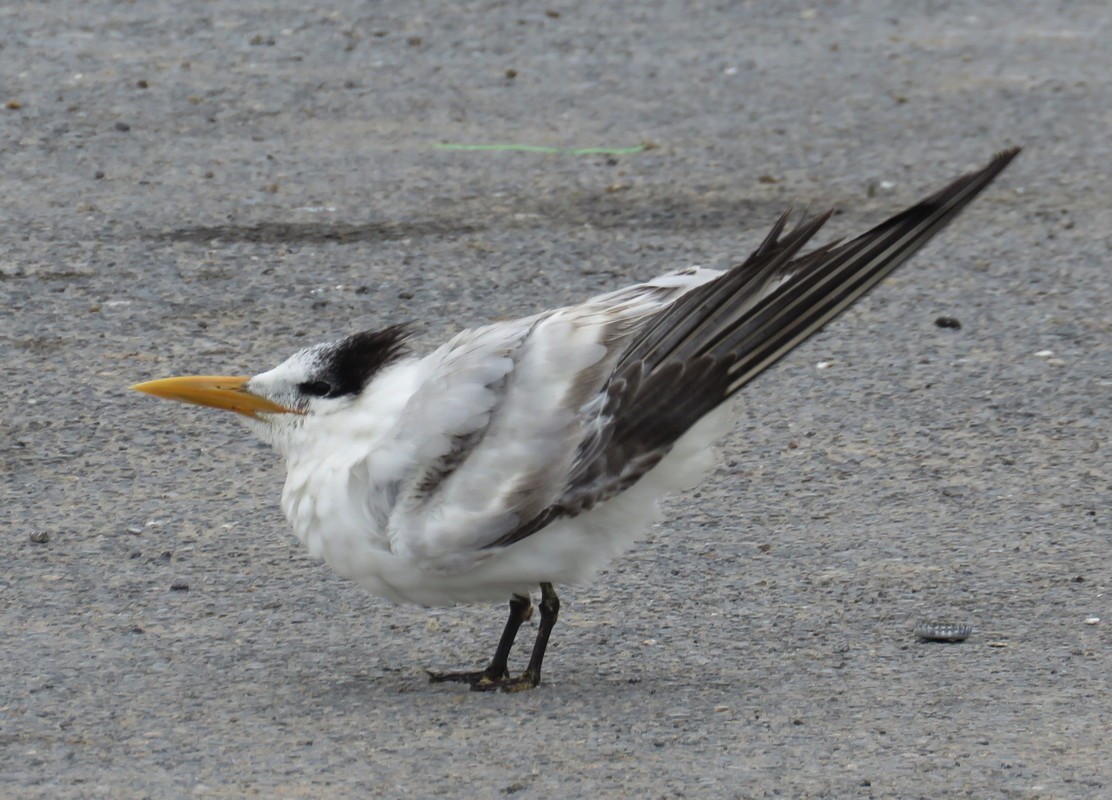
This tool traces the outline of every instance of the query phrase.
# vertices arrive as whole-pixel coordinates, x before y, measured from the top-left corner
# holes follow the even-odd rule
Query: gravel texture
[[[1112,19],[1104,0],[820,3],[438,4],[59,0],[0,8],[0,270],[3,427],[0,431],[0,795],[6,798],[165,797],[1091,798],[1112,795],[1110,586],[1112,331]],[[1019,160],[954,226],[884,286],[745,392],[719,468],[699,490],[675,500],[651,539],[589,586],[566,589],[542,689],[509,697],[426,683],[423,668],[477,668],[494,648],[505,608],[391,608],[301,554],[279,513],[280,463],[227,415],[160,402],[126,391],[137,380],[183,373],[255,373],[304,344],[391,322],[419,320],[423,344],[470,324],[520,314],[692,263],[723,267],[749,251],[784,207],[840,207],[827,236],[852,235],[1013,143],[1026,147]],[[620,156],[441,150],[441,143],[652,148]],[[918,642],[913,624],[955,619],[976,629],[959,647]]]

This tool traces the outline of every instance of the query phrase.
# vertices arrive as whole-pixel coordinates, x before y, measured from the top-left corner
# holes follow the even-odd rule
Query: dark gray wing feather
[[[934,194],[849,242],[828,244],[798,258],[797,254],[831,216],[831,212],[810,218],[786,234],[787,213],[780,218],[757,250],[743,263],[710,282],[693,289],[653,317],[623,353],[605,390],[606,397],[591,434],[581,443],[565,492],[556,503],[488,546],[504,546],[523,539],[560,517],[574,516],[625,490],[658,463],[686,430],[851,305],[923,246],[994,180],[1020,151],[1017,147],[1000,153],[984,169],[961,177]]]

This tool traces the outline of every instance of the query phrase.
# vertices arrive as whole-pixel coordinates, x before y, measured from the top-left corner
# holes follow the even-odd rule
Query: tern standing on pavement
[[[287,472],[281,505],[301,543],[339,573],[393,602],[435,605],[509,599],[510,616],[491,663],[476,672],[432,673],[433,680],[462,680],[476,690],[533,688],[540,682],[543,657],[560,606],[554,585],[582,583],[635,542],[656,518],[659,497],[695,485],[714,464],[713,445],[733,424],[729,398],[858,299],[917,251],[987,186],[1019,152],[1013,149],[855,239],[800,252],[831,215],[814,216],[786,232],[788,214],[781,217],[751,257],[725,272],[692,267],[570,306],[463,332],[421,358],[407,354],[405,327],[393,326],[305,348],[274,368],[253,377],[182,377],[151,381],[133,387],[151,395],[237,411],[253,431],[285,456]],[[507,660],[519,627],[532,613],[530,592],[539,585],[541,594],[538,635],[525,672],[511,677]]]

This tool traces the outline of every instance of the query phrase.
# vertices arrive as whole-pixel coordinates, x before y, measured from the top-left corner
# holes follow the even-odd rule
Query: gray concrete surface
[[[145,2],[6,3],[0,10],[0,352],[3,358],[0,516],[0,797],[688,797],[1112,797],[1110,484],[1112,25],[1106,2],[975,2],[524,4]],[[305,343],[403,319],[420,319],[425,343],[467,324],[522,313],[691,263],[722,266],[747,252],[786,205],[842,208],[828,235],[850,235],[1012,143],[1027,149],[1011,171],[913,264],[746,393],[719,469],[697,493],[675,499],[652,539],[590,586],[566,590],[544,688],[523,696],[488,696],[425,683],[423,669],[475,666],[491,652],[503,608],[395,609],[334,576],[297,550],[278,511],[280,463],[227,416],[154,401],[125,390],[133,381],[183,372],[258,372]],[[655,148],[619,157],[438,151],[442,142]],[[909,625],[931,617],[973,623],[977,632],[962,645],[917,644]],[[961,331],[934,327],[940,313],[961,319]]]

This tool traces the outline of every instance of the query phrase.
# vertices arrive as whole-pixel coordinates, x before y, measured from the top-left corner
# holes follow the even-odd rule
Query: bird
[[[781,215],[752,255],[727,270],[688,267],[571,305],[464,330],[425,354],[412,353],[413,326],[401,323],[302,348],[277,366],[254,376],[184,376],[147,381],[130,387],[148,395],[236,412],[252,431],[284,457],[286,473],[280,506],[307,552],[379,597],[425,607],[509,600],[509,616],[490,662],[478,670],[428,673],[431,682],[460,681],[477,691],[521,691],[539,686],[546,649],[561,608],[556,588],[585,583],[642,537],[659,516],[658,499],[694,487],[715,464],[715,446],[735,421],[730,398],[869,291],[916,252],[985,189],[1020,152],[1013,147],[858,237],[803,250],[834,213],[806,216],[790,228],[791,210]],[[533,615],[532,593],[539,588],[537,635],[524,672],[510,674],[509,657],[520,627]]]

